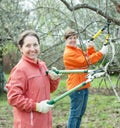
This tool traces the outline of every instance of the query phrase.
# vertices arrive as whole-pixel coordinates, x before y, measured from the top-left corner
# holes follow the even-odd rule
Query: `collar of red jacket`
[[[31,59],[27,57],[24,55],[22,55],[22,59],[34,65],[39,66],[40,66],[40,61],[41,60],[37,59],[37,63],[36,63]]]

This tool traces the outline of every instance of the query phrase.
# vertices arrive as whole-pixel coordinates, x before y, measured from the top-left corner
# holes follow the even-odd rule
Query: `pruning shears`
[[[52,99],[46,103],[50,104],[54,104],[58,101],[62,99],[70,94],[75,91],[82,87],[93,80],[93,79],[103,76],[105,73],[103,69],[99,69],[95,70],[84,70],[90,73],[87,75],[87,80],[78,85],[72,89],[55,98],[56,99]],[[75,70],[74,71],[74,72],[72,71],[74,70],[67,70],[69,71],[65,70],[64,73],[71,73],[75,73]],[[57,73],[63,73],[63,70],[57,70]],[[77,73],[81,71],[80,70],[76,70],[77,72]],[[83,71],[82,69],[81,73]]]

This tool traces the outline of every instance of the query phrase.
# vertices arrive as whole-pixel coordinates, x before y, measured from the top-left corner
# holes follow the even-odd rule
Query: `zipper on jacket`
[[[30,115],[30,123],[32,127],[33,125],[33,112],[31,112]]]

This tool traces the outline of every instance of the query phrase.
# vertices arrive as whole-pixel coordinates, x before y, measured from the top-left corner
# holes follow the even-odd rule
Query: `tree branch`
[[[120,2],[119,2],[116,0],[110,0],[116,7],[119,3],[120,5]]]
[[[105,18],[111,21],[117,25],[119,25],[120,27],[120,20],[119,20],[115,18],[110,16],[111,15],[105,15],[107,14],[103,11],[95,7],[93,7],[87,4],[79,4],[73,7],[71,6],[70,5],[66,0],[61,0],[61,2],[63,2],[70,11],[73,11],[74,9],[74,11],[82,8],[86,8],[91,10],[95,12]],[[115,0],[113,0],[113,1],[114,1]]]

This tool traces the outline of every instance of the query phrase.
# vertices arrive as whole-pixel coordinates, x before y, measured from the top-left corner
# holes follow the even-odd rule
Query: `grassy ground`
[[[120,102],[117,101],[117,99],[114,94],[108,95],[101,95],[97,93],[92,94],[90,93],[86,112],[83,118],[81,128],[120,128]],[[69,105],[70,101],[68,96],[63,99],[57,102],[54,107],[53,110],[53,128],[66,128],[66,126],[69,114]],[[0,128],[12,128],[13,118],[12,111],[12,107],[8,105],[7,101],[6,94],[2,95],[0,95]],[[59,87],[56,92],[51,95],[52,98],[54,98],[64,93],[66,89],[65,86],[65,81],[63,80],[61,80]],[[99,82],[97,81],[96,80],[93,84],[95,85],[95,82]]]
[[[12,128],[12,124],[13,120],[12,110],[11,106],[8,105],[7,101],[6,94],[1,94],[0,97],[0,128]]]
[[[90,93],[88,103],[86,112],[83,118],[81,128],[120,128],[120,103],[114,94],[112,90],[111,92],[109,88],[110,94],[109,96],[108,93],[108,86],[106,91],[106,89],[105,85],[104,88],[102,92],[103,93],[107,92],[107,95],[101,95],[98,91],[102,89],[95,89],[95,87],[90,89]],[[53,128],[66,128],[66,126],[69,114],[69,105],[70,101],[68,96],[63,99],[59,101],[55,104],[55,107],[53,113]],[[61,81],[61,83],[57,91],[53,94],[52,93],[52,97],[55,97],[60,95],[64,93],[65,89],[65,86],[64,81]],[[93,82],[92,81],[92,86],[97,84],[97,83],[101,81],[97,80]],[[92,93],[94,90],[94,94]],[[60,127],[55,127],[58,126]],[[114,80],[113,81],[114,83]]]

